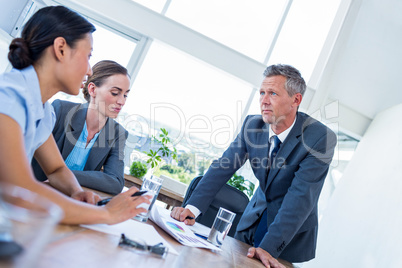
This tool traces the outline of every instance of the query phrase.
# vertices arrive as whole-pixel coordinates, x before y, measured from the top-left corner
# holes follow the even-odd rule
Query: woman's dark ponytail
[[[87,33],[91,33],[95,31],[95,27],[83,17],[77,13],[63,6],[50,6],[38,10],[27,22],[24,27],[20,38],[15,38],[10,44],[9,49],[8,58],[14,68],[19,69],[25,68],[35,63],[42,55],[44,50],[48,47],[52,45],[57,37],[63,37],[69,46],[73,48],[78,40],[83,39]]]
[[[8,58],[14,68],[18,69],[22,69],[29,66],[33,63],[30,53],[27,41],[21,38],[16,38],[14,39],[13,39],[9,47],[9,49]]]

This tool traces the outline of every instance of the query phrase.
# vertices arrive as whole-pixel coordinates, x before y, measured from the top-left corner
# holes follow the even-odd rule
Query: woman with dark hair
[[[74,12],[62,6],[42,8],[31,17],[24,27],[21,37],[13,40],[11,44],[8,57],[14,68],[9,73],[0,74],[0,182],[6,182],[26,188],[47,198],[60,206],[64,212],[63,223],[76,224],[105,223],[112,224],[126,220],[146,210],[136,207],[142,203],[149,203],[149,199],[145,197],[131,197],[138,189],[130,188],[127,192],[117,195],[105,207],[92,206],[100,197],[88,191],[83,191],[73,174],[66,166],[61,156],[51,133],[55,120],[55,116],[51,105],[46,101],[59,91],[71,94],[78,94],[80,86],[83,87],[84,77],[92,74],[89,62],[92,49],[92,33],[96,29],[86,19]],[[33,155],[47,175],[51,187],[36,180],[30,167]]]
[[[93,65],[93,73],[88,78],[83,89],[83,94],[88,103],[82,104],[59,100],[55,100],[52,104],[56,114],[56,122],[53,132],[54,139],[68,168],[72,171],[82,186],[113,194],[117,194],[121,192],[124,185],[124,148],[128,133],[123,127],[113,120],[117,116],[124,105],[129,92],[130,80],[126,68],[113,61],[105,60]],[[37,179],[43,181],[48,179],[34,159],[33,164],[34,173]]]

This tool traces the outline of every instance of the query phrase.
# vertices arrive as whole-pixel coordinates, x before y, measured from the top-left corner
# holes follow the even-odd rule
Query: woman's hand
[[[71,198],[84,202],[91,204],[95,204],[99,201],[101,200],[100,196],[91,191],[77,191],[71,195]]]
[[[124,221],[133,217],[142,212],[147,212],[147,209],[142,208],[138,208],[139,205],[143,203],[150,204],[151,196],[147,195],[138,196],[136,197],[132,197],[133,194],[139,190],[135,187],[131,187],[128,191],[117,195],[113,198],[106,204],[104,208],[108,211],[109,215],[107,223],[110,224],[115,224]]]

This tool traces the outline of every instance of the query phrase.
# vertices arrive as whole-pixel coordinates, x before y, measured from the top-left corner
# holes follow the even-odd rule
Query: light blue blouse
[[[94,137],[91,140],[88,145],[86,145],[87,141],[88,133],[87,128],[86,121],[85,121],[82,132],[81,133],[73,149],[68,156],[65,161],[65,162],[67,166],[70,170],[74,170],[83,171],[88,158],[90,152],[95,142],[98,137],[100,132],[96,133]]]
[[[21,70],[13,69],[9,72],[0,75],[0,113],[8,116],[15,120],[20,125],[22,133],[24,137],[24,146],[28,160],[31,161],[35,151],[38,148],[48,139],[52,132],[56,118],[52,105],[47,102],[43,104],[42,101],[38,77],[32,65]]]

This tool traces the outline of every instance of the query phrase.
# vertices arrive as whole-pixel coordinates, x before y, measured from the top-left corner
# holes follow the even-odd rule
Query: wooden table
[[[221,252],[212,252],[211,250],[187,247],[180,244],[161,229],[150,221],[147,223],[153,225],[162,237],[175,248],[179,255],[175,255],[168,253],[165,259],[146,254],[134,252],[118,247],[119,237],[102,233],[77,226],[58,225],[52,237],[52,240],[42,252],[38,263],[36,267],[47,268],[94,267],[98,268],[107,267],[115,268],[134,267],[158,268],[163,267],[238,267],[264,267],[258,260],[247,258],[246,255],[249,245],[241,242],[230,237],[226,237]]]
[[[157,200],[161,201],[167,204],[167,209],[169,209],[172,207],[181,206],[183,201],[184,197],[164,187],[162,187],[159,194],[157,198]],[[128,187],[135,186],[138,188],[140,188],[142,184],[142,180],[133,176],[125,174],[124,176],[125,178],[125,186]]]
[[[171,267],[175,268],[188,267],[194,268],[201,267],[203,268],[208,267],[220,268],[225,267],[234,267],[261,268],[265,266],[258,260],[251,259],[246,256],[248,249],[250,246],[231,237],[227,236],[223,242],[222,251],[216,252],[206,249],[183,246],[151,221],[149,219],[147,223],[154,226],[156,230],[178,253],[178,255],[168,253],[164,259],[147,253],[135,252],[118,247],[120,237],[91,230],[80,226],[66,225],[57,225],[51,237],[50,241],[40,255],[38,262],[34,267],[45,268],[72,268],[70,267],[101,268],[105,267],[116,268],[132,267],[157,268]],[[110,195],[97,191],[93,191],[99,194],[102,198],[110,196]]]
[[[164,259],[146,253],[134,252],[118,247],[120,237],[92,230],[79,226],[58,224],[51,237],[50,241],[41,253],[38,262],[34,267],[43,268],[70,268],[72,267],[99,268],[108,267],[106,268],[143,267],[147,268],[180,267],[189,267],[193,268],[202,267],[246,267],[250,268],[257,267],[264,267],[260,261],[246,257],[247,250],[250,246],[231,237],[227,236],[224,241],[221,252],[216,252],[206,249],[183,246],[151,221],[149,219],[147,223],[154,226],[156,230],[180,255],[168,253]],[[110,197],[110,195],[99,191],[89,189],[84,187],[83,190],[90,190],[98,194],[103,198]]]

